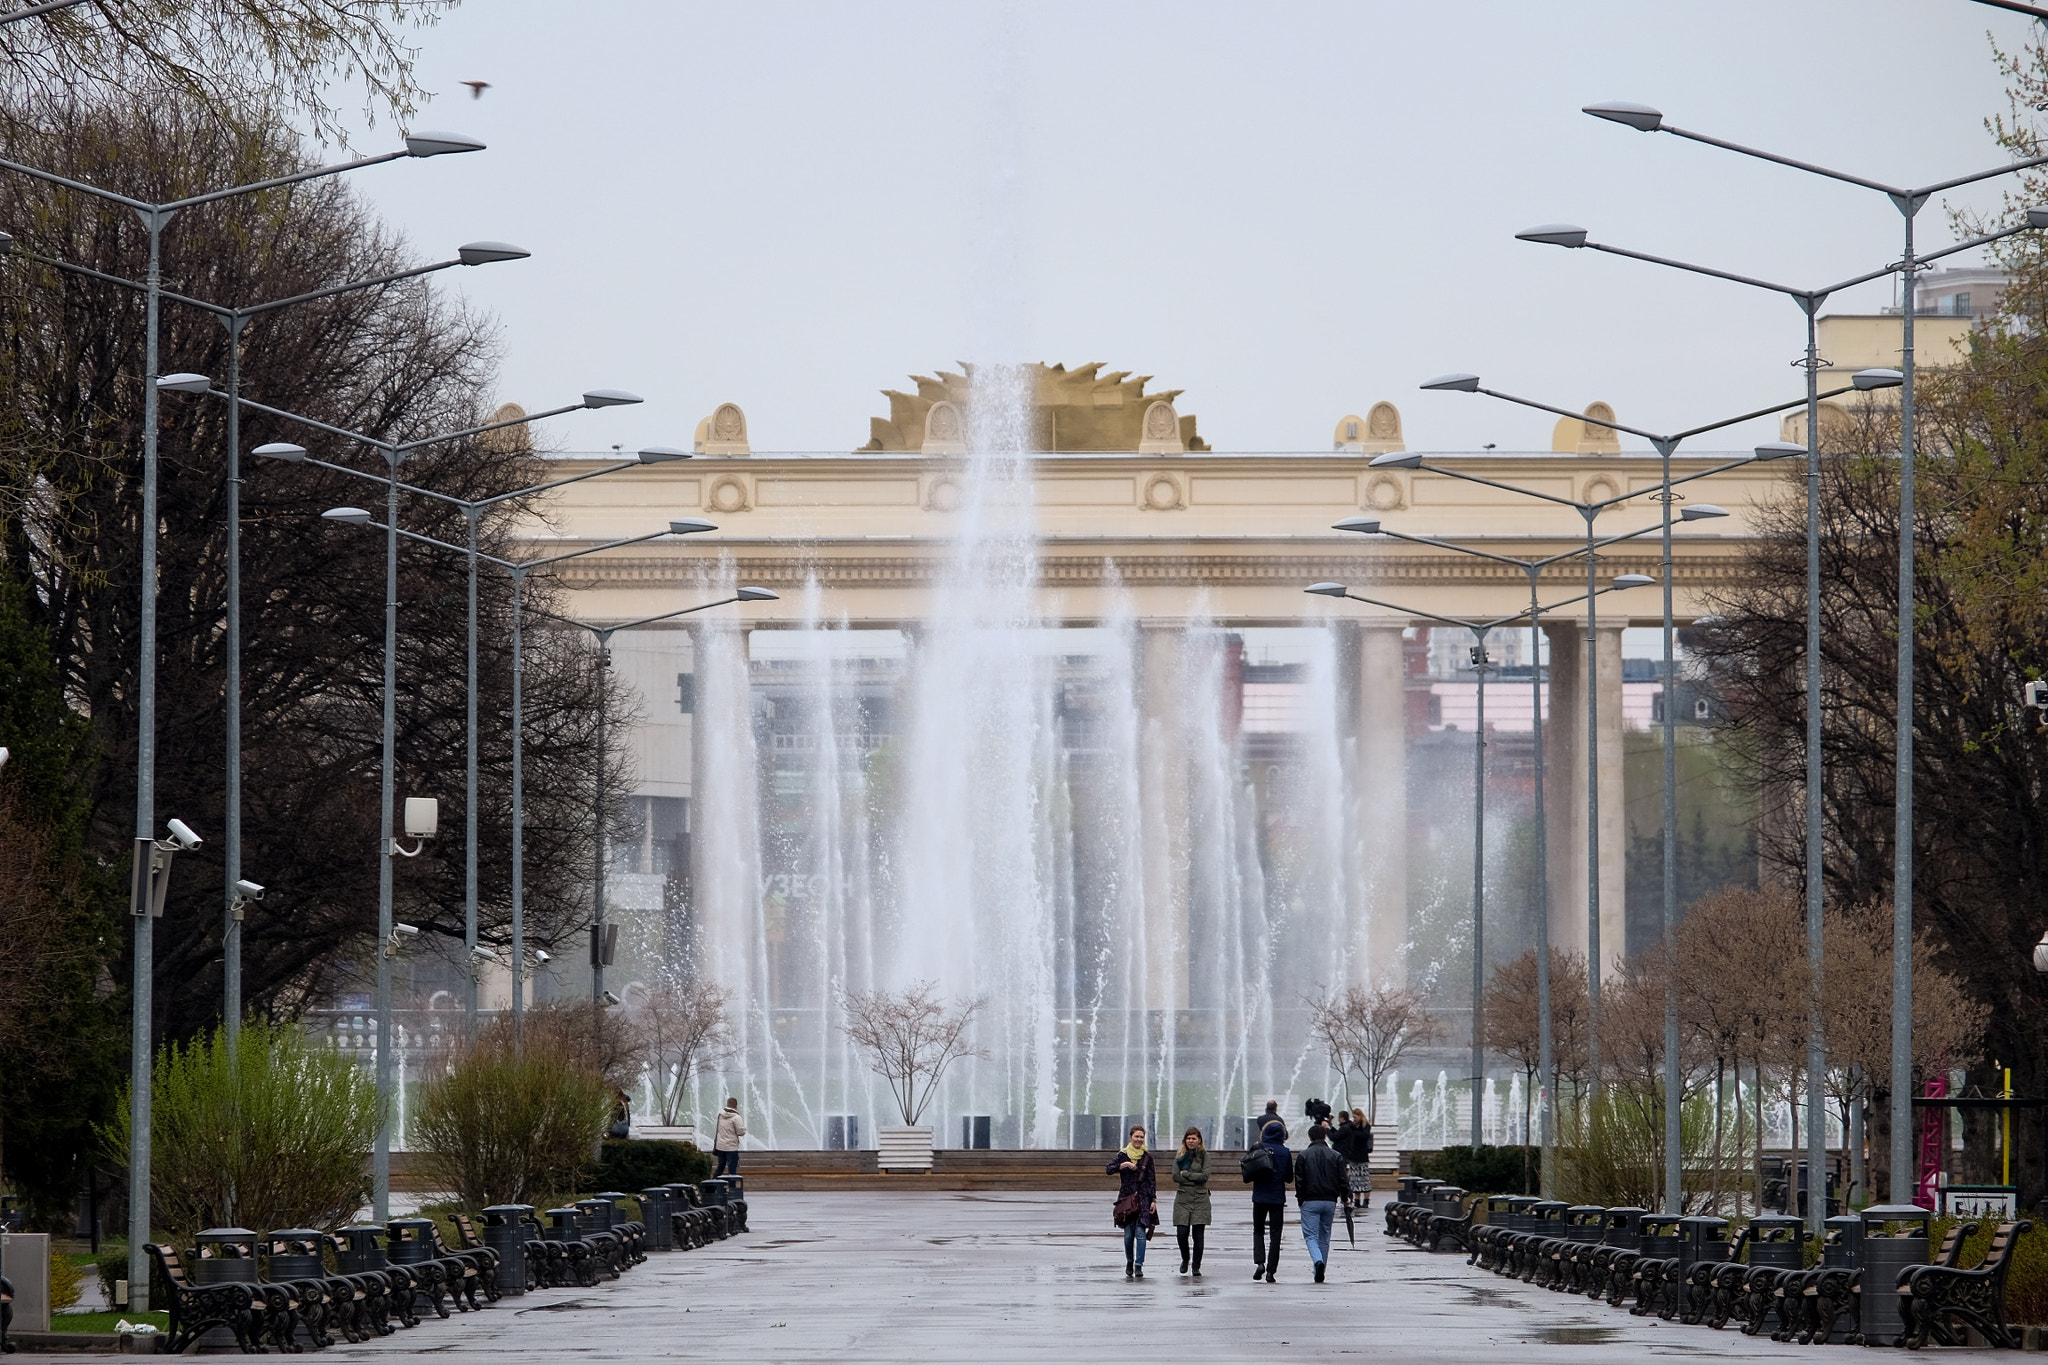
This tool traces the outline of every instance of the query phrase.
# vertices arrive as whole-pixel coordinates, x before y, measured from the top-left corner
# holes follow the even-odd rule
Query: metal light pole
[[[523,857],[523,649],[524,584],[528,574],[573,559],[670,535],[679,536],[716,530],[716,525],[700,518],[672,518],[666,530],[594,544],[580,549],[530,561],[510,561],[419,533],[399,530],[394,522],[378,523],[363,509],[343,507],[321,514],[332,521],[383,528],[389,537],[401,537],[468,555],[507,570],[512,583],[512,791],[511,942],[512,1000],[515,1048],[523,1042],[524,988]]]
[[[1818,288],[1803,289],[1594,241],[1586,229],[1574,224],[1548,224],[1515,234],[1521,240],[1573,249],[1583,248],[1782,294],[1799,307],[1805,323],[1806,427],[1806,689],[1805,864],[1808,958],[1810,976],[1807,1099],[1809,1172],[1819,1172],[1825,1164],[1825,1030],[1821,1007],[1823,977],[1824,833],[1820,553],[1820,464],[1817,320],[1819,308],[1833,293],[1896,273],[1896,264]],[[2022,231],[2048,227],[2048,207],[2028,209],[2024,224],[1974,238],[1919,258],[1924,263],[1974,249]],[[1808,1224],[1818,1236],[1825,1213],[1825,1204],[1809,1201]],[[1673,896],[1667,888],[1666,914],[1672,914]],[[1666,1036],[1676,1030],[1674,1010]]]
[[[148,237],[145,282],[145,354],[138,627],[136,841],[151,840],[154,821],[158,471],[157,387],[162,231],[180,210],[400,159],[482,150],[484,143],[462,135],[424,132],[407,136],[405,149],[158,204],[139,200],[18,162],[0,158],[0,167],[135,211]],[[148,1264],[143,1249],[150,1239],[150,1171],[153,979],[153,917],[130,904],[134,923],[131,1049],[129,1272],[131,1309],[148,1307]]]
[[[1474,758],[1474,815],[1472,953],[1471,1095],[1470,1142],[1475,1152],[1483,1140],[1483,1088],[1485,1076],[1484,980],[1485,792],[1485,675],[1492,668],[1485,647],[1492,630],[1528,615],[1535,627],[1542,612],[1578,602],[1576,597],[1542,608],[1532,599],[1531,611],[1488,621],[1459,619],[1352,593],[1345,584],[1323,581],[1304,590],[1310,594],[1351,600],[1470,631],[1475,640],[1471,651],[1477,680]],[[1654,581],[1644,574],[1622,574],[1608,587],[1591,589],[1595,594],[1648,585]],[[1539,1009],[1545,1025],[1548,1021],[1547,1011]]]
[[[1532,728],[1534,763],[1533,821],[1536,852],[1531,902],[1534,907],[1537,963],[1540,1100],[1537,1106],[1539,1130],[1538,1143],[1544,1155],[1539,1177],[1545,1198],[1551,1197],[1554,1181],[1556,1067],[1554,1057],[1551,999],[1545,760],[1543,723],[1544,674],[1536,662],[1541,656],[1540,578],[1545,569],[1587,552],[1585,547],[1530,561],[1451,542],[1386,529],[1378,518],[1356,517],[1335,522],[1333,529],[1368,535],[1376,535],[1473,557],[1523,571],[1530,589],[1530,625]],[[1659,528],[1646,527],[1595,541],[1592,550],[1639,537]],[[1708,504],[1698,504],[1688,510],[1694,520],[1721,514]],[[1419,455],[1411,467],[1421,468]]]
[[[236,885],[242,879],[240,699],[241,687],[239,521],[240,484],[239,417],[241,335],[250,320],[291,306],[388,285],[459,265],[474,265],[524,258],[530,253],[504,243],[480,242],[463,245],[455,258],[373,278],[303,293],[257,305],[228,307],[159,288],[158,297],[215,315],[228,332],[226,464],[227,523],[225,661],[225,767],[223,973],[223,1019],[229,1056],[234,1056],[241,1019],[241,928],[247,901]],[[0,254],[12,253],[27,261],[138,291],[147,291],[147,284],[40,254],[17,251],[13,237],[0,232]],[[211,387],[192,388],[202,376],[176,375],[155,381],[159,391],[207,391]]]
[[[1895,731],[1895,814],[1890,1158],[1893,1202],[1903,1202],[1912,1184],[1912,1001],[1914,604],[1914,352],[1915,278],[1924,261],[1915,257],[1914,222],[1929,198],[1948,190],[2048,163],[2048,155],[2020,159],[1991,169],[1919,187],[1891,185],[1674,126],[1654,107],[1626,102],[1605,102],[1584,107],[1584,113],[1646,133],[1664,132],[1688,140],[1883,194],[1900,213],[1903,223],[1903,252],[1896,268],[1902,277],[1900,508],[1898,571],[1897,689]],[[1810,1179],[1822,1174],[1810,1167]]]
[[[533,613],[590,632],[595,645],[599,687],[597,699],[597,747],[600,757],[594,802],[593,853],[593,913],[591,955],[592,977],[591,997],[594,1007],[603,1005],[604,989],[606,911],[605,898],[605,816],[606,802],[604,754],[607,711],[603,674],[611,667],[610,642],[614,634],[639,628],[732,603],[779,600],[779,595],[763,587],[742,586],[731,596],[630,621],[604,626],[537,610]]]

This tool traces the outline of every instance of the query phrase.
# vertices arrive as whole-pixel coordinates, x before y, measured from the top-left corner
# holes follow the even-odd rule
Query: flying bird
[[[489,82],[478,80],[468,80],[460,83],[471,89],[473,99],[480,99],[485,90],[491,87]]]

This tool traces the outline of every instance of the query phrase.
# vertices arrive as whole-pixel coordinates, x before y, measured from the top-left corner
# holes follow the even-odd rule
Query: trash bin
[[[358,1224],[341,1228],[337,1234],[342,1240],[342,1246],[337,1253],[337,1261],[341,1274],[358,1274],[382,1271],[388,1267],[388,1259],[379,1239],[386,1235],[385,1229],[374,1225]]]
[[[649,1251],[666,1251],[674,1248],[674,1233],[671,1217],[675,1207],[672,1194],[664,1187],[656,1186],[642,1190],[637,1197],[641,1212],[641,1221],[646,1229],[647,1247]]]
[[[707,1179],[699,1183],[699,1190],[703,1197],[703,1203],[708,1207],[722,1207],[727,1203],[728,1188],[721,1179]]]
[[[1414,1202],[1426,1206],[1434,1206],[1434,1190],[1447,1182],[1432,1178],[1420,1178],[1416,1181]]]
[[[431,1236],[434,1225],[431,1219],[415,1217],[392,1219],[387,1224],[386,1256],[390,1263],[401,1265],[419,1264],[436,1258]]]
[[[744,1177],[736,1174],[730,1174],[719,1178],[724,1181],[728,1188],[730,1200],[741,1200],[745,1199]]]
[[[325,1235],[315,1229],[287,1229],[269,1232],[264,1239],[268,1262],[267,1277],[273,1281],[286,1281],[325,1278],[326,1272],[322,1251]]]
[[[1928,1263],[1931,1211],[1915,1205],[1874,1205],[1862,1211],[1860,1329],[1867,1342],[1887,1346],[1904,1331],[1895,1289],[1901,1272],[1911,1266]]]
[[[1529,1207],[1529,1232],[1542,1237],[1561,1237],[1564,1232],[1564,1215],[1570,1206],[1560,1201],[1539,1200]]]
[[[1693,1265],[1703,1262],[1722,1262],[1727,1260],[1729,1236],[1727,1218],[1695,1216],[1679,1219],[1679,1268],[1681,1282],[1688,1277]]]
[[[1600,1238],[1607,1209],[1602,1206],[1569,1206],[1564,1215],[1562,1235],[1569,1241],[1576,1243],[1597,1243]]]
[[[546,1220],[546,1239],[566,1242],[581,1241],[586,1235],[582,1225],[582,1213],[578,1207],[572,1205],[546,1210],[543,1215]]]
[[[527,1282],[525,1243],[531,1233],[526,1221],[534,1212],[533,1206],[513,1204],[487,1207],[480,1212],[483,1220],[482,1237],[484,1244],[498,1253],[497,1281],[499,1292],[505,1295],[524,1295]]]
[[[1679,1256],[1681,1238],[1680,1217],[1672,1214],[1646,1213],[1638,1222],[1638,1250],[1645,1259],[1669,1259]]]
[[[1409,1204],[1417,1202],[1417,1190],[1422,1178],[1414,1175],[1399,1176],[1396,1203]]]
[[[1853,1269],[1861,1264],[1860,1258],[1863,1224],[1861,1217],[1852,1213],[1828,1217],[1823,1224],[1822,1265],[1829,1268]]]
[[[1804,1267],[1804,1245],[1808,1236],[1803,1220],[1793,1216],[1780,1214],[1761,1214],[1751,1220],[1748,1247],[1748,1262],[1751,1267],[1765,1267],[1782,1270],[1798,1270]]]
[[[1531,1227],[1530,1209],[1541,1200],[1537,1196],[1518,1195],[1506,1197],[1506,1212],[1502,1221],[1507,1230],[1517,1232],[1529,1231]]]
[[[1498,1195],[1489,1195],[1480,1203],[1481,1219],[1488,1226],[1505,1229],[1510,1227],[1510,1218],[1514,1196]]]
[[[1639,1245],[1640,1224],[1647,1211],[1643,1208],[1632,1206],[1608,1208],[1602,1221],[1600,1242],[1604,1245],[1627,1249],[1637,1249]]]
[[[204,1285],[241,1282],[254,1283],[260,1279],[256,1251],[257,1233],[241,1228],[214,1228],[201,1231],[196,1236],[196,1254],[191,1276],[193,1284]]]
[[[1464,1212],[1464,1201],[1468,1193],[1463,1187],[1447,1184],[1438,1184],[1429,1192],[1433,1215],[1456,1219],[1462,1217]]]
[[[611,1230],[615,1221],[616,1210],[609,1199],[593,1197],[576,1201],[574,1206],[579,1215],[579,1222],[586,1236]]]

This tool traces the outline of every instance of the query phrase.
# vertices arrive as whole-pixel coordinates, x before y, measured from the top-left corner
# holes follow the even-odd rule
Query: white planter
[[[878,1125],[878,1166],[885,1173],[929,1173],[933,1163],[933,1128],[928,1125]]]
[[[655,1124],[635,1124],[631,1130],[631,1136],[636,1139],[666,1140],[698,1145],[697,1131],[693,1123],[671,1126]]]

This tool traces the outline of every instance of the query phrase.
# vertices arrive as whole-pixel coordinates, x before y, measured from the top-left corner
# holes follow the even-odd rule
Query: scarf
[[[1183,1148],[1176,1161],[1177,1169],[1186,1170],[1193,1164],[1196,1158],[1204,1155],[1207,1149],[1189,1149]]]
[[[1126,1145],[1121,1151],[1122,1155],[1129,1159],[1134,1165],[1140,1163],[1148,1150],[1142,1146]]]

